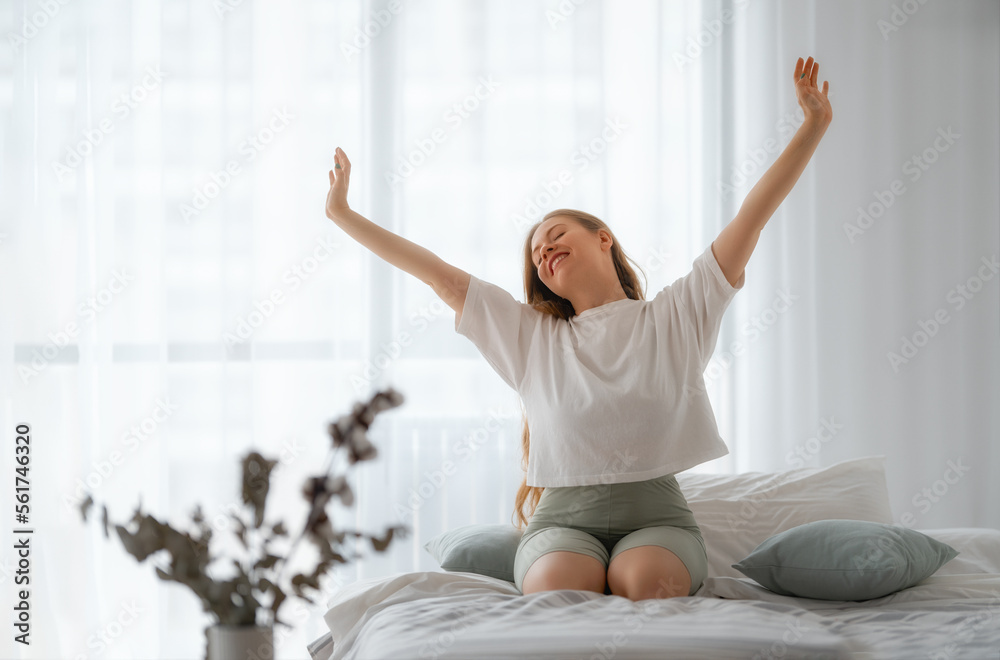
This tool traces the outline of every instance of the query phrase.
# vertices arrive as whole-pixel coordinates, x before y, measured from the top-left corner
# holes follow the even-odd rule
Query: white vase
[[[273,641],[273,626],[239,626],[214,624],[207,629],[207,660],[274,660],[275,652]]]

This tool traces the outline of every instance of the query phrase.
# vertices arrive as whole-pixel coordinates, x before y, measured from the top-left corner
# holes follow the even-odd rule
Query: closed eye
[[[542,260],[541,256],[540,255],[539,261],[536,266],[536,267],[540,267]],[[561,232],[560,234],[555,237],[556,240],[566,233],[565,232]]]

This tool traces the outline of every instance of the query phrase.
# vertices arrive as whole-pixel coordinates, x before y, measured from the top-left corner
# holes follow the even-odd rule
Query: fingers
[[[795,68],[793,76],[796,83],[805,78],[811,86],[817,86],[819,65],[811,55],[804,63],[802,57],[798,58]],[[824,93],[828,86],[828,81],[824,83]]]
[[[797,65],[795,71],[795,83],[804,78],[808,78],[811,74],[811,68],[814,60],[811,55],[805,62],[803,66]],[[798,60],[799,63],[803,62],[801,57]]]
[[[346,175],[349,181],[350,175],[351,163],[344,152],[340,147],[336,147],[335,159],[340,168],[342,173]]]
[[[332,187],[341,176],[345,177],[344,182],[349,181],[350,171],[350,163],[342,149],[336,147],[334,156],[335,164],[335,169],[339,170],[340,174],[335,174],[334,170],[329,170],[329,178],[330,184]]]
[[[824,95],[827,96],[829,87],[829,83],[830,82],[826,81],[824,83],[823,90],[822,90]]]

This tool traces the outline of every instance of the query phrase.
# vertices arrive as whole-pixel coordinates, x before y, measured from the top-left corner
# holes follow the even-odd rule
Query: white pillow
[[[809,522],[831,519],[847,519],[893,524],[884,466],[885,456],[872,456],[845,461],[825,468],[798,468],[776,473],[750,472],[733,475],[682,473],[675,475],[702,532],[708,555],[708,577],[745,577],[731,566],[748,556],[757,546],[775,534]]]
[[[941,567],[934,575],[978,574],[1000,574],[1000,530],[989,528],[945,528],[941,529],[917,530],[958,550],[959,555]]]

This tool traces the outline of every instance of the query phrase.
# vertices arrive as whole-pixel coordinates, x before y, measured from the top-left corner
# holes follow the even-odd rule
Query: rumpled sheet
[[[781,596],[764,589],[748,578],[709,577],[694,596],[634,602],[625,598],[575,590],[560,590],[521,595],[512,583],[471,573],[433,572],[406,573],[360,581],[345,588],[332,601],[324,618],[331,629],[330,640],[318,640],[309,648],[315,660],[503,658],[591,659],[671,657],[698,658],[820,658],[981,660],[996,657],[1000,648],[1000,574],[971,573],[933,576],[913,587],[881,598],[861,602],[827,601]]]

